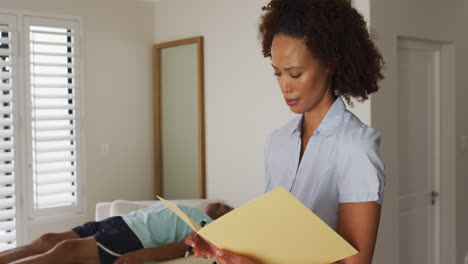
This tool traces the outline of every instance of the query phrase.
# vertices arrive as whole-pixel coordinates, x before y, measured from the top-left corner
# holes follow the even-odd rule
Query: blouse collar
[[[346,109],[346,107],[340,95],[334,102],[321,122],[314,132],[314,135],[322,134],[325,135],[329,135],[333,133],[338,125],[339,122]],[[301,113],[292,124],[291,129],[291,133],[298,132],[300,133],[301,129],[301,121],[304,117],[304,113]]]

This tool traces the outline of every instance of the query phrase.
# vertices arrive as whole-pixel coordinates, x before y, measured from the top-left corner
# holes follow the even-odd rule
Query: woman
[[[371,264],[379,225],[385,180],[383,161],[379,158],[380,132],[364,124],[346,108],[341,97],[349,101],[352,96],[362,102],[368,99],[368,95],[378,90],[378,81],[383,78],[381,71],[383,63],[382,58],[369,36],[364,19],[347,0],[273,0],[261,9],[267,12],[262,16],[259,28],[264,57],[271,57],[272,66],[286,103],[294,113],[299,115],[269,135],[265,143],[266,193],[282,185],[357,249],[360,253],[339,262],[345,264]],[[186,238],[186,244],[195,246],[194,251],[197,256],[208,257],[216,255],[219,263],[254,263],[250,260],[231,252],[222,251],[202,240],[193,241],[193,235]]]

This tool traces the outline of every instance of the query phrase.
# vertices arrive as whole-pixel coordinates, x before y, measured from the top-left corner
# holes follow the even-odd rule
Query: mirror
[[[205,199],[205,168],[204,133],[204,98],[203,65],[203,36],[168,42],[154,45],[153,49],[154,77],[154,87],[153,92],[155,131],[155,180],[156,194],[167,199]]]

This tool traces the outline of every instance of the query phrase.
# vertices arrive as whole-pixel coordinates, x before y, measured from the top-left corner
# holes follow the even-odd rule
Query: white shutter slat
[[[29,31],[32,33],[41,34],[59,35],[68,36],[73,36],[73,33],[69,32],[58,32],[42,30],[33,30],[35,29]]]
[[[5,233],[0,236],[0,243],[3,243],[12,242],[16,240],[16,232],[12,231],[14,232]]]
[[[0,251],[3,251],[15,248],[17,247],[16,242],[17,241],[10,241],[7,243],[5,243],[1,244],[0,242]]]
[[[76,150],[75,146],[71,145],[69,146],[62,146],[44,147],[37,147],[36,150],[37,153],[46,153],[57,152],[72,151],[76,151]]]
[[[6,186],[0,186],[0,197],[10,196],[14,195],[15,191],[14,187],[12,186],[4,187]],[[0,209],[0,213],[1,215],[1,211]]]
[[[39,105],[39,104],[34,108],[39,109],[45,110],[62,109],[73,109],[76,107],[72,104],[60,105]]]
[[[75,172],[75,167],[70,165],[71,166],[57,166],[56,168],[38,169],[36,171],[39,177],[42,174],[51,174],[67,172]]]
[[[3,231],[3,232],[5,231],[9,231],[16,228],[14,227],[16,226],[14,221],[2,221],[4,222],[0,222],[0,232]]]
[[[72,186],[72,185],[66,187],[62,186],[64,184],[63,183],[59,184],[52,184],[38,185],[37,195],[43,196],[55,194],[63,194],[76,192],[76,186]]]
[[[0,114],[11,114],[12,112],[12,106],[10,105],[6,106],[0,106]]]
[[[13,160],[14,156],[12,152],[0,152],[0,162],[10,161]]]
[[[57,137],[51,136],[36,137],[35,140],[38,142],[46,142],[63,141],[73,141],[75,140],[75,136],[73,135],[69,135],[71,136],[55,136]]]
[[[33,95],[35,99],[73,99],[75,96],[72,94],[67,94],[63,95],[57,94],[36,94],[34,95]]]
[[[31,54],[35,56],[44,56],[61,57],[74,57],[75,55],[75,53],[68,53],[56,52],[32,52]]]
[[[73,47],[73,45],[69,43],[52,42],[40,41],[31,41],[31,44],[36,45],[45,45],[58,46]]]
[[[14,184],[14,176],[10,175],[1,175],[0,178],[0,185],[7,185]],[[1,202],[1,198],[0,200]]]
[[[10,128],[10,130],[0,130],[0,140],[2,140],[2,138],[11,138],[13,136],[13,132]]]
[[[36,127],[36,131],[57,131],[70,130],[74,130],[75,128],[75,126],[73,125],[69,125],[65,126],[44,126]]]
[[[40,77],[57,78],[73,78],[75,77],[74,74],[47,74],[39,73],[35,73],[31,75],[34,77]]]
[[[41,121],[58,120],[73,120],[76,118],[72,115],[44,115],[42,116],[33,116],[33,120],[36,121]]]
[[[12,173],[14,168],[12,164],[0,164],[0,173]]]
[[[11,62],[10,61],[0,60],[0,67],[8,67],[12,66]]]
[[[6,220],[13,219],[15,216],[15,210],[13,209],[9,209],[7,210],[0,210],[0,221],[4,221]]]
[[[13,123],[12,119],[11,118],[11,117],[7,118],[0,118],[0,126],[11,126]]]
[[[0,94],[0,102],[9,103],[12,101],[12,95],[10,94]]]
[[[12,77],[10,72],[0,72],[0,79],[10,79]]]
[[[71,161],[69,162],[75,161],[75,157],[71,155],[70,156],[60,157],[51,157],[43,158],[37,157],[36,160],[38,163],[42,164],[51,163],[55,163],[60,162]]]
[[[66,89],[70,88],[74,88],[76,86],[73,84],[34,84],[34,88],[66,88]]]
[[[13,89],[12,88],[11,84],[9,83],[0,83],[0,90],[4,91],[9,90]]]
[[[74,66],[74,64],[72,63],[47,63],[43,62],[45,63],[30,63],[35,66],[46,67],[56,67],[73,68]]]
[[[14,198],[3,198],[5,199],[0,199],[0,208],[13,208],[15,204],[15,202]],[[0,230],[2,230],[1,228],[0,226]]]
[[[54,195],[49,197],[45,196],[39,202],[39,206],[45,208],[54,206],[63,206],[70,205],[76,203],[76,197],[72,196],[69,196],[69,194],[63,195]]]
[[[13,147],[13,142],[11,141],[0,141],[0,150],[4,151],[7,150],[11,150]]]
[[[41,185],[48,184],[61,183],[74,182],[76,179],[76,177],[72,176],[61,175],[57,176],[41,177],[42,178],[38,179],[38,184]]]
[[[0,56],[11,56],[12,53],[10,49],[0,48]]]
[[[3,221],[8,220],[14,218],[15,218],[15,209],[10,209],[6,210],[0,210],[0,221]]]

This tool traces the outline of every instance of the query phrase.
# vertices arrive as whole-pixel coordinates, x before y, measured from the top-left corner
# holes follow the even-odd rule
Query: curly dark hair
[[[318,59],[326,66],[330,68],[333,74],[331,78],[332,88],[351,105],[350,97],[354,97],[360,102],[367,100],[369,95],[379,89],[378,83],[383,77],[382,70],[384,63],[382,56],[374,44],[367,29],[365,20],[351,4],[351,0],[272,0],[268,5],[262,7],[262,11],[266,11],[260,18],[258,37],[262,43],[262,52],[264,57],[271,57],[271,50],[273,38],[280,33],[302,40],[314,57]]]
[[[234,208],[223,202],[217,201],[219,202],[213,202],[207,205],[207,207],[205,210],[208,216],[214,220],[233,210],[234,210]]]

